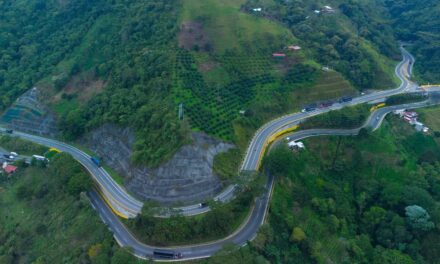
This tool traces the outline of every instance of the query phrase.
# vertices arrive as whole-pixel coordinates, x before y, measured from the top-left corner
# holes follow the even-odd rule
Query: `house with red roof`
[[[11,174],[15,173],[18,168],[19,167],[8,164],[5,162],[2,167],[6,174]]]
[[[275,58],[282,58],[286,57],[286,54],[282,53],[274,53],[271,55]]]

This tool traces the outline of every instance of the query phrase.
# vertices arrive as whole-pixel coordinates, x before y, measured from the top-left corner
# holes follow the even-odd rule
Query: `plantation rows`
[[[175,68],[175,84],[174,95],[176,103],[184,103],[185,116],[189,117],[190,123],[192,127],[203,131],[229,141],[233,139],[233,134],[232,121],[239,116],[239,110],[245,110],[258,91],[255,88],[257,84],[264,84],[271,83],[276,81],[274,77],[270,75],[270,64],[258,57],[256,59],[248,58],[245,59],[225,56],[219,59],[231,78],[233,79],[228,84],[218,87],[211,86],[206,83],[202,75],[197,69],[197,63],[190,53],[185,51],[181,51],[177,54]],[[239,69],[241,64],[243,66],[241,72]],[[255,74],[253,77],[245,73]]]

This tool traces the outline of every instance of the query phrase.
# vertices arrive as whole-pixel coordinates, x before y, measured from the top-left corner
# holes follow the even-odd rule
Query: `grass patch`
[[[364,104],[342,108],[344,109],[330,111],[330,112],[315,116],[309,118],[300,125],[301,129],[318,128],[336,128],[347,129],[360,127],[366,120],[370,114],[369,110],[370,106]]]
[[[272,41],[278,42],[281,40],[293,41],[293,35],[286,29],[272,21],[262,18],[255,17],[245,13],[240,12],[240,6],[246,2],[243,0],[236,1],[228,0],[224,1],[208,0],[203,1],[193,0],[184,0],[180,22],[187,21],[194,21],[201,22],[208,37],[213,41],[214,51],[221,53],[227,50],[238,49],[251,49],[257,43],[267,46],[271,45]],[[254,43],[253,46],[244,46],[243,43]],[[270,39],[266,35],[271,35]]]
[[[434,107],[419,109],[417,111],[420,115],[419,119],[423,122],[434,131],[440,132],[440,106],[436,106]]]
[[[65,99],[63,99],[58,102],[52,105],[52,110],[59,115],[62,115],[78,108],[79,106],[79,104],[76,99],[69,99],[71,100]]]
[[[16,137],[12,137],[5,135],[1,136],[0,137],[0,146],[1,146],[7,150],[17,152],[18,154],[31,156],[29,155],[42,155],[48,151],[49,149],[47,147],[27,141],[24,140]]]
[[[302,103],[315,102],[320,100],[329,99],[335,99],[344,96],[355,95],[359,92],[339,73],[335,71],[329,71],[327,72],[323,71],[317,79],[315,84],[311,87],[303,87],[297,90],[293,91],[292,95],[293,99],[297,104]]]
[[[217,154],[214,158],[213,171],[214,169],[215,174],[219,176],[222,181],[229,181],[236,176],[237,176],[238,172],[242,159],[242,154],[238,148],[234,148],[225,152]]]

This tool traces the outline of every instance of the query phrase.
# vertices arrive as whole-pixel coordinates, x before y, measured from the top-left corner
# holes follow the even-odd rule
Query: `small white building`
[[[400,109],[398,110],[394,110],[393,113],[400,116],[401,117],[402,117],[406,110],[404,109]]]
[[[427,133],[429,130],[429,128],[423,125],[425,124],[418,122],[415,123],[415,128],[418,132],[422,132]]]
[[[289,148],[294,149],[303,149],[305,148],[305,144],[304,146],[303,142],[297,141],[299,142],[291,141],[288,144]]]
[[[262,10],[262,8],[253,8],[252,11],[257,12],[261,12]]]

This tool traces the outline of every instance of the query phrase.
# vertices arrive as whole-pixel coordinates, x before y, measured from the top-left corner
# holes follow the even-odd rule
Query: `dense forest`
[[[154,165],[174,152],[185,141],[185,135],[174,111],[178,108],[167,99],[171,93],[171,74],[174,62],[172,39],[175,37],[177,26],[175,9],[179,6],[173,1],[102,1],[0,1],[1,36],[0,81],[1,100],[0,109],[4,110],[15,98],[26,90],[37,84],[45,91],[47,103],[58,105],[61,129],[67,139],[74,139],[80,136],[88,129],[107,122],[133,127],[137,133],[137,138],[133,160],[140,160]],[[70,94],[63,90],[70,79],[79,74],[93,80],[105,80],[106,85],[104,91],[97,91],[87,99],[79,96],[86,91],[84,86],[77,94]],[[61,95],[62,101],[53,101],[54,95]],[[76,104],[68,104],[72,100]]]
[[[437,84],[440,83],[440,21],[437,16],[440,12],[440,3],[435,0],[410,1],[394,0],[389,0],[384,3],[394,21],[393,25],[395,29],[397,38],[401,40],[411,43],[411,50],[415,55],[417,62],[415,65],[416,79],[423,83],[429,82]]]
[[[439,259],[439,237],[438,224],[440,220],[439,193],[440,180],[439,147],[432,136],[427,136],[410,129],[408,125],[393,117],[377,132],[371,134],[365,133],[357,137],[320,138],[307,140],[308,151],[293,154],[286,148],[278,148],[266,159],[266,168],[277,176],[278,181],[272,203],[269,225],[256,241],[257,247],[268,258],[276,262],[288,262],[294,259],[303,262],[316,262],[401,263],[425,262],[434,263]]]

